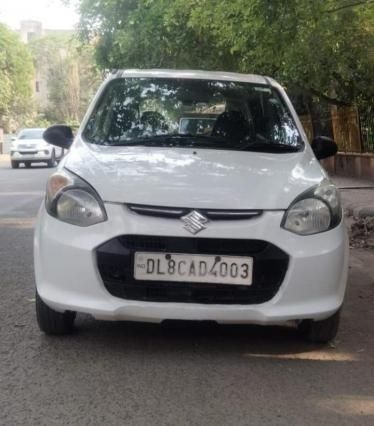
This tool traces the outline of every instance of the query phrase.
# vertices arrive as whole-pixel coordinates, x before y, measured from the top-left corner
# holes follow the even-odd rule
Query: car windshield
[[[18,139],[24,140],[31,139],[42,139],[42,136],[45,129],[26,129],[21,131],[18,137]]]
[[[278,93],[271,86],[232,81],[185,79],[150,78],[118,78],[110,82],[99,99],[83,131],[83,138],[90,143],[113,146],[129,146],[138,145],[161,146],[196,147],[222,149],[249,150],[272,152],[290,152],[300,150],[303,146],[299,133],[289,111]]]

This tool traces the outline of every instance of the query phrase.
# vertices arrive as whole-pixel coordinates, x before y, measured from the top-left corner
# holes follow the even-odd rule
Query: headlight
[[[105,221],[107,217],[104,206],[100,198],[94,189],[86,182],[82,179],[66,170],[61,170],[50,177],[47,184],[46,200],[45,201],[46,209],[50,215],[64,222],[83,227],[90,226]]]
[[[320,185],[307,191],[296,199],[291,205],[285,214],[282,223],[283,228],[300,235],[309,235],[324,232],[335,227],[340,223],[342,216],[342,210],[340,202],[340,197],[337,189],[334,185],[327,181],[323,181]]]

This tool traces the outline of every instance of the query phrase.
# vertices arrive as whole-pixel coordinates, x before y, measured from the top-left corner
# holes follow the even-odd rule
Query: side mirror
[[[17,139],[17,137],[16,136],[12,136],[11,138],[11,142],[18,140]]]
[[[51,144],[65,149],[69,149],[73,141],[74,137],[71,127],[64,125],[55,125],[48,128],[44,131],[43,136],[44,140]]]
[[[311,147],[315,155],[318,160],[324,159],[335,155],[338,151],[338,147],[334,140],[328,137],[323,136],[319,136],[315,138],[314,138],[311,144]]]

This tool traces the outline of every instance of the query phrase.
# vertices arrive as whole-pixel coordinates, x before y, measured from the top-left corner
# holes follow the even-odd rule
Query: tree
[[[31,99],[32,93],[32,81],[34,73],[33,65],[30,53],[26,46],[22,43],[17,34],[10,30],[2,24],[0,24],[0,127],[8,127],[11,120],[15,119],[19,120],[19,117],[27,113],[32,107]]]
[[[55,34],[37,38],[30,42],[30,46],[37,71],[46,86],[46,91],[48,96],[47,103],[38,107],[44,114],[47,119],[52,122],[58,122],[79,123],[87,107],[88,103],[96,90],[101,78],[93,59],[93,49],[89,44],[82,46],[74,36],[70,34]]]
[[[374,9],[371,1],[352,2],[337,0],[233,0],[227,1],[218,0],[80,0],[81,23],[80,32],[82,38],[95,41],[96,47],[96,58],[101,68],[142,67],[156,67],[216,69],[271,75],[296,92],[300,91],[307,97],[317,96],[337,105],[370,102],[374,97],[374,30],[373,23]]]

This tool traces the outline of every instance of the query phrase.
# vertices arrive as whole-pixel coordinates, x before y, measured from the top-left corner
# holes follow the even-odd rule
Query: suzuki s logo
[[[185,223],[184,228],[188,231],[193,234],[196,234],[206,228],[205,224],[210,221],[207,218],[195,210],[193,210],[188,214],[180,218]]]

